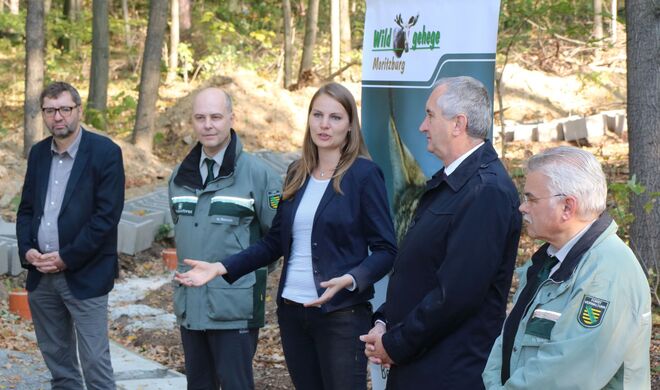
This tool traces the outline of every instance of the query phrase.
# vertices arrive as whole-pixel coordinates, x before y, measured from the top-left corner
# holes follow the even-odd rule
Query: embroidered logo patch
[[[268,195],[268,199],[269,207],[275,211],[278,207],[281,197],[281,192],[279,191],[270,191],[266,194]]]
[[[601,324],[609,304],[609,301],[586,295],[584,297],[579,311],[577,321],[583,326],[587,328],[595,328]]]

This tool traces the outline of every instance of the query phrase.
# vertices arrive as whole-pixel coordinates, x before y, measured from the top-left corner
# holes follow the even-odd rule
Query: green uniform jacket
[[[483,376],[485,387],[491,389],[622,389],[640,390],[650,389],[650,370],[651,300],[648,282],[642,268],[632,252],[616,234],[617,226],[606,214],[598,219],[578,242],[576,246],[600,223],[602,232],[575,265],[562,263],[561,267],[539,287],[516,331],[510,362],[510,377],[505,384],[501,384],[502,354],[502,334],[498,337],[490,354]],[[530,260],[518,271],[520,284],[514,299],[514,304],[527,281],[526,270],[532,265]],[[547,244],[540,249],[547,249]]]
[[[246,248],[266,233],[275,214],[282,184],[279,176],[259,158],[242,151],[242,145],[232,129],[230,142],[225,153],[218,177],[203,188],[199,166],[202,146],[198,143],[180,165],[175,168],[169,183],[169,197],[173,217],[179,272],[185,272],[190,268],[182,263],[187,258],[212,262],[218,262]],[[191,330],[256,328],[264,325],[264,310],[267,269],[263,268],[246,275],[231,285],[222,278],[216,278],[203,287],[185,287],[176,283],[174,289],[174,309],[179,325]]]

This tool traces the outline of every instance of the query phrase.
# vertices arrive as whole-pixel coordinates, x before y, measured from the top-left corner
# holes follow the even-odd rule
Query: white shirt
[[[566,257],[572,248],[587,231],[592,225],[596,220],[592,221],[580,231],[569,240],[562,248],[558,249],[551,245],[548,246],[547,251],[547,255],[553,256],[557,258],[559,262],[551,269],[550,275],[554,274],[555,271],[559,268]]]
[[[477,150],[480,147],[485,143],[483,141],[462,155],[452,163],[445,167],[444,173],[448,176],[452,173],[459,167],[461,163]]]
[[[312,262],[311,237],[314,219],[317,209],[330,180],[317,180],[311,175],[295,215],[292,228],[292,245],[282,297],[298,303],[306,303],[319,298],[314,280]]]

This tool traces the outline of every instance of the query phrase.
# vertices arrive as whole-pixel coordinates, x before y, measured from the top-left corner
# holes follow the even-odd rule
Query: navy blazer
[[[79,299],[91,298],[106,294],[114,287],[114,279],[118,276],[117,227],[123,209],[125,179],[121,149],[108,138],[82,129],[82,136],[63,199],[58,219],[59,253],[67,268],[64,272],[69,288],[74,296]],[[42,274],[24,258],[26,253],[31,248],[39,250],[38,231],[47,193],[52,157],[52,135],[34,145],[29,154],[21,201],[17,214],[17,239],[22,266],[29,270],[26,285],[27,291],[32,291],[37,287]]]
[[[518,192],[491,144],[488,140],[464,161],[451,175],[437,174],[428,182],[408,231],[401,244],[388,285],[386,301],[376,315],[387,322],[387,331],[382,338],[382,344],[395,363],[389,371],[387,389],[410,389],[413,382],[418,389],[480,389],[484,387],[481,376],[494,341],[500,332],[504,318],[521,228]]]
[[[313,275],[319,297],[324,290],[319,283],[348,273],[354,277],[357,286],[354,291],[342,290],[321,308],[325,313],[368,301],[374,294],[373,284],[389,272],[396,254],[396,240],[382,171],[376,164],[366,158],[358,158],[346,172],[341,182],[343,195],[335,192],[332,181],[328,184],[315,214],[311,238]],[[281,300],[281,295],[286,277],[292,241],[292,227],[297,208],[310,178],[292,198],[281,201],[268,234],[259,241],[245,250],[222,261],[228,272],[224,277],[230,283],[247,273],[271,263],[284,256],[284,264],[279,285],[278,304]]]

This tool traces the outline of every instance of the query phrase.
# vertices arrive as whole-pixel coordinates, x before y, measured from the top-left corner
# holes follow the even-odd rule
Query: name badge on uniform
[[[198,200],[198,198],[194,196],[177,196],[171,198],[172,204],[172,208],[175,214],[180,215],[194,215],[196,207]]]

